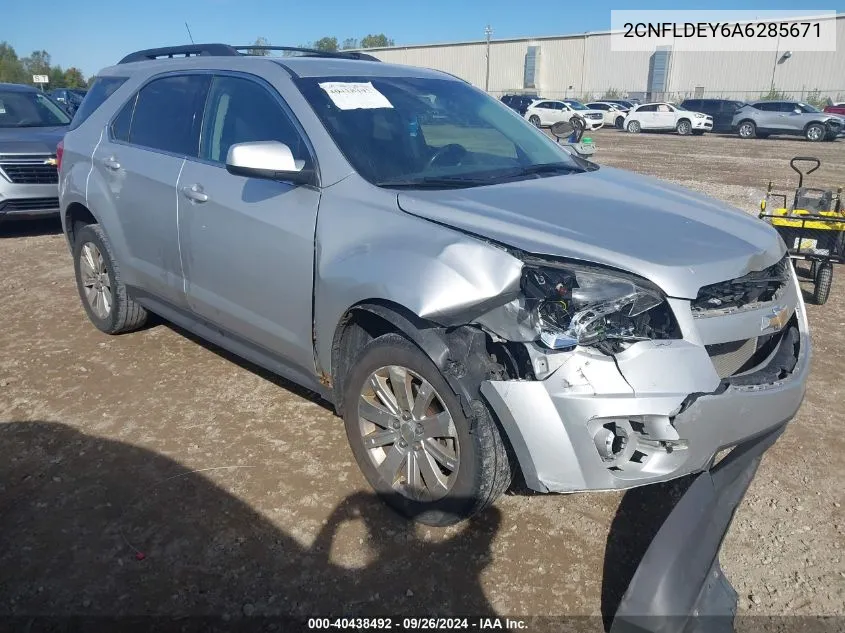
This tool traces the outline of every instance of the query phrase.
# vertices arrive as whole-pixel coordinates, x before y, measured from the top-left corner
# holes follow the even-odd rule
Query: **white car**
[[[604,102],[600,101],[585,104],[587,108],[594,110],[602,111],[603,115],[604,125],[613,126],[619,129],[623,129],[625,118],[629,110],[618,103]]]
[[[592,110],[577,101],[566,99],[568,100],[539,100],[532,103],[525,112],[524,117],[537,127],[547,127],[562,121],[569,121],[576,111],[587,122],[587,130],[596,130],[604,126],[604,117],[602,112],[598,110]]]
[[[662,102],[643,104],[636,107],[629,111],[624,124],[626,131],[633,133],[637,133],[643,130],[674,130],[681,135],[687,135],[691,134],[700,135],[713,129],[713,118],[703,113],[689,111],[676,104]]]

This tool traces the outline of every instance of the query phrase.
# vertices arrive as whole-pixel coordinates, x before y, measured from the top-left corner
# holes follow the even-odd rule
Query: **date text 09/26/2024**
[[[411,631],[477,630],[527,630],[527,623],[519,619],[492,617],[458,618],[416,617],[393,618],[389,617],[376,617],[374,618],[309,618],[307,625],[309,630],[321,630],[344,629],[359,630],[363,629],[382,630]]]

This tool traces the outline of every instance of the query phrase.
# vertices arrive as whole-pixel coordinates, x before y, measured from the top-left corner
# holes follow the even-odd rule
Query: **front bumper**
[[[18,184],[5,182],[0,174],[0,218],[27,217],[39,217],[57,215],[59,211],[58,184]]]
[[[693,118],[692,123],[692,128],[695,130],[704,130],[708,131],[712,130],[713,126],[713,122],[711,118],[705,119],[697,118]]]
[[[594,131],[603,127],[605,123],[603,119],[585,119],[587,126],[587,130]]]
[[[720,379],[705,345],[731,339],[728,332],[759,330],[764,308],[696,322],[687,314],[685,331],[696,334],[689,339],[637,343],[613,358],[581,347],[567,354],[563,363],[542,381],[484,381],[480,390],[501,422],[515,452],[528,487],[541,492],[566,492],[625,489],[675,478],[707,469],[717,453],[783,425],[795,415],[804,397],[811,353],[806,314],[794,272],[784,301],[795,306],[794,316],[783,330],[778,345],[771,355],[751,373]]]

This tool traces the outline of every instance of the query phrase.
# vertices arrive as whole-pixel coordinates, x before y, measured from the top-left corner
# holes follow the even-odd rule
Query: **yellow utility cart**
[[[814,286],[813,301],[820,306],[827,301],[832,283],[833,264],[845,262],[845,210],[843,206],[841,185],[837,190],[804,187],[804,178],[822,166],[819,158],[798,156],[790,159],[790,167],[798,173],[798,184],[790,205],[786,194],[774,192],[770,181],[765,199],[761,201],[759,217],[774,226],[786,244],[791,260],[806,260],[811,263],[810,272]],[[799,168],[798,163],[813,163],[813,167],[806,171]]]

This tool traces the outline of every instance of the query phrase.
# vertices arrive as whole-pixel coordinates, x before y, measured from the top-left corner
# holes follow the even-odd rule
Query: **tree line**
[[[356,38],[345,38],[340,44],[336,37],[323,37],[315,41],[301,44],[300,47],[314,49],[327,52],[335,52],[343,50],[373,48],[392,46],[395,44],[394,40],[388,37],[384,34],[368,34],[359,40]],[[260,37],[252,44],[255,46],[270,46],[269,40],[264,37]],[[254,54],[267,54],[259,49],[252,49],[250,52]]]
[[[85,88],[87,84],[86,79],[81,71],[75,67],[64,69],[59,65],[52,65],[50,54],[45,50],[34,51],[27,57],[20,58],[12,46],[4,41],[0,43],[0,82],[34,85],[33,75],[46,75],[50,80],[44,89],[67,88]]]

